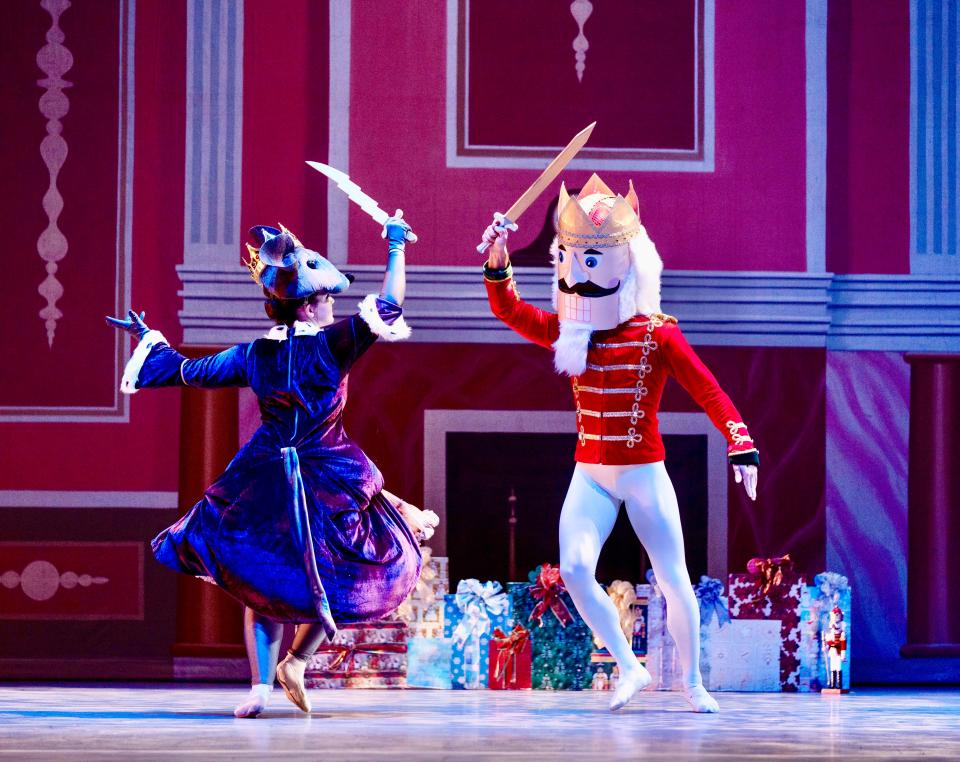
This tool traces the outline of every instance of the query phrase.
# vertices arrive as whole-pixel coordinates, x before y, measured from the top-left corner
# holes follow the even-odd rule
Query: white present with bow
[[[456,594],[445,596],[444,636],[452,639],[453,651],[451,659],[451,683],[453,688],[472,689],[488,687],[488,646],[494,629],[500,627],[505,633],[513,628],[510,601],[498,581],[482,583],[475,579],[459,581]]]

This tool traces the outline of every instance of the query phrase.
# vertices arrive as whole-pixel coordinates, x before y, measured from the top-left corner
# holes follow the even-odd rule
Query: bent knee
[[[560,569],[560,573],[566,587],[577,587],[594,583],[595,581],[595,568],[590,564],[578,559],[572,559],[565,562],[561,559]]]
[[[661,575],[657,573],[657,583],[663,591],[665,596],[669,598],[685,598],[696,599],[693,590],[690,578],[685,568],[681,571],[678,571]]]

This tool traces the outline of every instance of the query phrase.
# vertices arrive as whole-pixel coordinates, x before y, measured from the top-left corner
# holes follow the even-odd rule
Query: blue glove
[[[107,316],[105,319],[108,324],[125,331],[140,340],[150,331],[149,327],[144,323],[145,312],[141,312],[139,315],[131,309],[128,313],[129,319],[126,320]]]
[[[385,221],[382,235],[388,242],[390,251],[404,251],[406,241],[416,242],[417,238],[413,232],[411,227],[403,218],[403,210],[397,209],[395,215]]]

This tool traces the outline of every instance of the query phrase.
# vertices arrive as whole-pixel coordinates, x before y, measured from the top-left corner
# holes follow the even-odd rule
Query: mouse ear
[[[258,248],[267,240],[280,234],[281,230],[274,227],[263,225],[255,225],[249,229],[249,234],[256,242]]]
[[[259,225],[250,229],[250,233],[259,243],[258,255],[263,264],[278,267],[291,267],[294,263],[293,253],[297,244],[296,238],[287,231],[263,225]]]

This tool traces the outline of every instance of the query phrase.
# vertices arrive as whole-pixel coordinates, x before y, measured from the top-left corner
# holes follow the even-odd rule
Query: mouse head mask
[[[315,251],[306,248],[291,232],[281,225],[279,229],[258,224],[249,230],[258,245],[246,244],[250,259],[246,264],[254,280],[272,296],[279,299],[300,299],[318,292],[337,294],[345,291],[353,280],[351,275],[340,272],[332,263]]]

